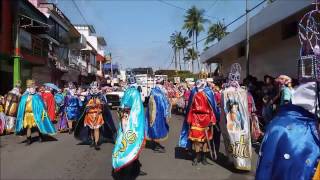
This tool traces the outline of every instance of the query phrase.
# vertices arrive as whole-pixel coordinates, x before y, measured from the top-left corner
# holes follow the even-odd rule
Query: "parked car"
[[[111,92],[107,92],[106,95],[108,105],[111,109],[117,107],[121,106],[120,105],[121,100],[124,94],[123,90],[120,88],[115,88],[117,89],[113,89],[115,90]]]

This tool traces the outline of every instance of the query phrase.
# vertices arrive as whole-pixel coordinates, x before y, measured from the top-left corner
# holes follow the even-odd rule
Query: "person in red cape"
[[[201,163],[205,165],[208,164],[206,158],[209,151],[210,153],[210,145],[207,143],[212,140],[213,136],[212,130],[210,127],[216,123],[216,120],[214,112],[211,107],[204,89],[207,83],[203,80],[198,80],[197,85],[198,92],[196,92],[192,99],[191,106],[189,111],[187,115],[187,122],[190,127],[188,139],[192,142],[192,148],[196,155],[193,161],[192,165],[197,165],[201,158]]]
[[[51,91],[52,89],[48,87],[45,87],[44,90],[41,91],[41,96],[44,102],[48,112],[48,115],[51,121],[54,122],[55,122],[55,110],[56,106],[54,96]]]

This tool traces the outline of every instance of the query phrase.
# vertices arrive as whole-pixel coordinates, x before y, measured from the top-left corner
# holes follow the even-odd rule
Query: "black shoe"
[[[69,129],[68,133],[71,134],[72,134],[73,130],[72,132],[72,129]]]
[[[145,172],[140,170],[139,175],[140,176],[146,176],[148,174]]]
[[[209,164],[206,157],[204,155],[201,162],[203,165],[208,165]]]
[[[43,138],[42,134],[39,134],[39,139],[38,140],[41,144],[43,142]]]
[[[208,157],[207,159],[208,155],[209,157],[208,153],[204,153],[202,156],[201,164],[202,163],[204,165],[213,165],[207,161]]]
[[[154,149],[154,152],[159,153],[164,153],[167,151],[165,149],[158,146]]]
[[[31,145],[32,141],[31,135],[30,137],[27,137],[26,144],[27,145]]]
[[[100,150],[100,149],[99,145],[95,143],[94,148],[95,146],[95,150],[98,150],[96,151]]]

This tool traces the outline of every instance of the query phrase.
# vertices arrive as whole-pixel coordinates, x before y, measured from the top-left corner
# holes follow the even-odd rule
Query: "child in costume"
[[[20,134],[23,133],[23,129],[27,131],[27,143],[28,145],[32,143],[31,140],[31,129],[33,128],[37,128],[39,135],[39,141],[42,142],[43,138],[42,134],[45,134],[52,135],[56,134],[56,130],[49,117],[48,116],[44,103],[40,96],[36,92],[35,82],[32,80],[27,80],[27,88],[26,92],[22,95],[18,110],[17,117],[16,129],[15,130],[16,134]]]
[[[71,134],[73,129],[73,122],[77,121],[80,117],[80,115],[82,108],[83,105],[81,100],[80,99],[76,94],[76,88],[73,83],[69,83],[69,86],[67,94],[65,97],[63,110],[61,118],[61,128],[62,130],[65,126],[65,120],[67,120],[69,134]]]
[[[108,138],[114,140],[116,130],[113,122],[111,113],[107,105],[107,100],[105,96],[101,92],[99,88],[99,84],[95,81],[90,84],[90,92],[85,101],[86,101],[83,118],[78,122],[75,132],[75,137],[80,140],[85,141],[91,140],[91,147],[95,147],[96,150],[100,150],[99,142],[105,138]]]

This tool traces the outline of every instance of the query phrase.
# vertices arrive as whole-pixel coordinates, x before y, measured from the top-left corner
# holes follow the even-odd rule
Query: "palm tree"
[[[209,22],[209,20],[205,19],[204,16],[205,10],[201,9],[197,9],[196,6],[192,6],[191,8],[187,10],[187,14],[185,15],[184,26],[183,24],[183,29],[186,29],[189,37],[190,38],[192,37],[193,44],[197,45],[196,46],[196,50],[198,50],[197,42],[200,32],[204,31],[204,27],[203,24]],[[198,67],[200,70],[200,63],[198,60]]]
[[[177,48],[178,50],[176,39],[177,41],[177,38],[178,32],[175,32],[171,34],[169,43],[171,46],[174,52],[175,69],[176,71],[177,69],[177,55],[176,57],[177,53]]]
[[[184,58],[185,54],[185,49],[189,46],[190,42],[189,38],[185,36],[181,38],[180,48],[182,49],[182,55]]]
[[[220,22],[215,23],[210,26],[207,34],[208,34],[207,38],[205,42],[205,45],[207,45],[211,42],[214,42],[215,40],[219,41],[229,33],[226,31],[226,27],[225,27],[224,23],[223,23],[219,21]]]
[[[194,61],[198,59],[198,52],[193,48],[188,48],[187,51],[186,58],[185,56],[185,61],[191,61],[192,65],[192,72],[194,72]]]
[[[182,56],[184,56],[184,49],[189,45],[190,41],[189,42],[188,37],[184,37],[181,33],[182,32],[179,32],[176,37],[176,43],[179,61],[179,67],[180,71],[182,70],[181,65],[181,49],[182,51]]]

